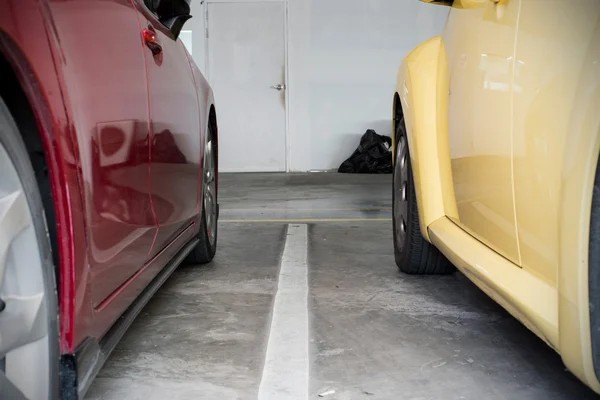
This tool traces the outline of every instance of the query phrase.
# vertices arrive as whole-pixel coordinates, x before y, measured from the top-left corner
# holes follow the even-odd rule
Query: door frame
[[[284,11],[284,38],[284,76],[285,92],[284,96],[285,102],[285,130],[284,134],[285,150],[284,158],[285,160],[285,172],[291,172],[291,152],[290,145],[291,141],[289,135],[289,103],[290,95],[288,54],[289,32],[289,6],[288,0],[206,0],[202,2],[203,10],[202,8],[205,33],[204,34],[204,68],[206,79],[210,82],[209,57],[209,27],[210,22],[208,10],[209,3],[282,3]]]

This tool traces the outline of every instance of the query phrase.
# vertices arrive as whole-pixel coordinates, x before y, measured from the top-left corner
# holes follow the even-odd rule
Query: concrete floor
[[[589,399],[597,397],[563,368],[561,358],[460,274],[444,277],[413,277],[400,274],[394,264],[391,234],[391,176],[241,174],[220,176],[221,223],[219,229],[219,249],[215,260],[207,266],[179,268],[147,306],[105,365],[88,393],[87,400],[238,399],[256,399],[263,374],[267,344],[271,350],[270,329],[281,261],[289,223],[308,224],[306,267],[308,271],[308,352],[306,361],[310,379],[305,391],[310,399],[329,391],[325,399]]]

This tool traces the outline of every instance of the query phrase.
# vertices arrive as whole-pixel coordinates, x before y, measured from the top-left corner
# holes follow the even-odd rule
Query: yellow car
[[[393,107],[394,135],[393,231],[396,261],[401,271],[414,274],[452,273],[457,268],[559,353],[567,368],[600,394],[600,0],[421,0],[450,7],[444,34],[422,43],[405,58],[399,72]]]

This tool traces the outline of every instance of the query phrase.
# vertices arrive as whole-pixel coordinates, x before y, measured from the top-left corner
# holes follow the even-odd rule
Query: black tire
[[[419,217],[413,177],[404,119],[403,117],[396,124],[396,158],[393,175],[393,235],[395,260],[400,271],[410,274],[449,274],[454,272],[455,268],[441,253],[438,249],[424,239],[420,230]]]
[[[199,243],[186,258],[186,264],[192,265],[205,264],[211,262],[215,255],[217,247],[218,231],[218,219],[217,184],[214,185],[214,210],[208,209],[214,220],[214,225],[210,216],[207,220],[207,210],[205,198],[207,179],[206,169],[212,165],[212,170],[213,178],[216,179],[217,169],[217,162],[218,152],[211,127],[208,128],[207,149],[210,145],[211,152],[205,154],[205,169],[203,174],[204,178],[203,182],[202,211],[202,215],[200,223],[200,229],[197,236]],[[210,221],[211,227],[208,226],[207,221]]]
[[[39,248],[41,271],[45,293],[47,297],[46,308],[46,319],[48,330],[49,365],[48,370],[49,385],[47,389],[48,399],[59,399],[59,369],[60,364],[58,314],[58,301],[55,268],[46,217],[39,185],[49,187],[48,176],[45,177],[46,182],[37,182],[32,165],[32,160],[18,128],[4,101],[0,97],[0,146],[4,148],[19,177],[30,211],[37,244]],[[0,398],[11,398],[15,395],[14,388],[5,380],[0,383]],[[6,365],[2,365],[0,369],[0,380],[5,379],[4,373]],[[49,214],[53,215],[53,210],[48,210]],[[22,371],[25,375],[28,371]]]
[[[589,270],[588,277],[589,291],[590,324],[592,347],[592,354],[594,367],[597,379],[600,379],[600,160],[599,160],[595,176],[591,209],[588,268]]]

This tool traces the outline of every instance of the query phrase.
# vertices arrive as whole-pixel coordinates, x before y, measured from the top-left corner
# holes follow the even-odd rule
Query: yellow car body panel
[[[512,155],[511,90],[515,61],[513,55],[519,9],[519,0],[512,0],[506,7],[502,19],[496,15],[494,2],[486,1],[483,6],[471,9],[454,9],[447,23],[446,32],[443,42],[448,54],[449,74],[452,78],[450,82],[450,94],[448,104],[448,129],[453,181],[459,218],[454,221],[479,240],[516,264],[520,264],[520,258],[513,200],[511,163]]]
[[[588,262],[592,190],[600,152],[600,2],[596,0],[456,0],[450,12],[444,33],[421,44],[404,59],[399,71],[394,106],[395,123],[399,112],[405,119],[422,234],[477,285],[560,353],[567,367],[594,390],[600,393],[600,385],[594,369],[591,343]],[[433,4],[448,5],[453,1],[422,0]]]
[[[441,44],[441,38],[437,36],[427,41],[410,53],[403,62],[399,72],[397,93],[400,100],[407,129],[411,160],[414,173],[415,184],[419,207],[421,232],[428,241],[427,226],[441,217],[447,215],[457,215],[453,193],[447,130],[445,121],[447,106],[447,86],[437,84],[437,75],[446,69],[446,57]],[[392,143],[396,143],[395,134]],[[442,81],[449,81],[445,77]]]
[[[451,262],[480,288],[555,349],[559,341],[558,316],[558,290],[542,280],[522,269],[516,268],[511,262],[488,247],[463,230],[447,217],[442,217],[429,226],[429,234],[433,244],[442,251]]]

